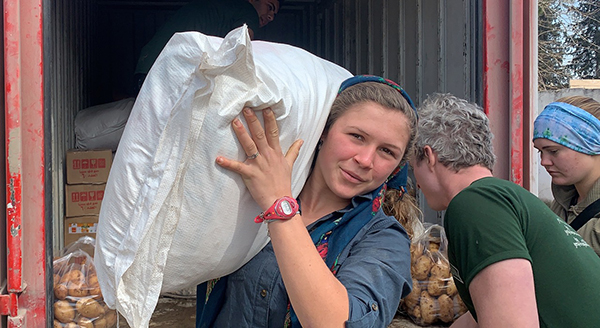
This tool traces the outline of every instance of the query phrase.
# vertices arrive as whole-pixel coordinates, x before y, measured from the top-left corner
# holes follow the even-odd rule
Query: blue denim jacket
[[[392,217],[386,216],[380,209],[343,250],[338,261],[340,266],[336,276],[347,289],[349,298],[349,318],[346,327],[386,327],[394,317],[401,298],[406,296],[411,291],[410,258],[410,241],[403,227]],[[251,260],[238,270],[220,281],[219,287],[221,294],[221,301],[216,308],[206,308],[204,302],[206,283],[198,287],[198,306],[197,327],[202,327],[201,317],[202,311],[212,312],[211,317],[217,316],[212,327],[273,327],[282,328],[287,310],[288,299],[271,243],[269,243]],[[353,208],[356,202],[353,198],[353,204],[346,209],[327,215],[308,227],[309,231],[323,221],[335,219]]]

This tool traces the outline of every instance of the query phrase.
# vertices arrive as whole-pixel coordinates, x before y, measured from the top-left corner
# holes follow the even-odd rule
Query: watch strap
[[[286,220],[292,218],[299,213],[299,206],[296,200],[291,197],[285,196],[278,199],[266,210],[254,218],[255,223],[261,223],[264,221],[268,222],[274,220]],[[289,213],[285,213],[281,205],[290,206]]]

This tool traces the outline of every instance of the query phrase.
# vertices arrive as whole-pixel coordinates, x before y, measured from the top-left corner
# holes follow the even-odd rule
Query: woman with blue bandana
[[[600,103],[588,97],[578,96],[564,97],[546,106],[534,122],[533,144],[541,154],[541,164],[552,177],[552,191],[554,199],[551,205],[552,210],[574,228],[600,257]]]
[[[232,127],[248,157],[243,163],[218,156],[217,164],[242,176],[249,191],[264,211],[254,218],[256,223],[267,224],[271,240],[257,255],[237,271],[225,277],[198,286],[196,327],[387,327],[395,315],[401,298],[410,292],[412,282],[410,268],[410,241],[406,231],[397,220],[383,213],[382,206],[386,195],[396,188],[396,193],[405,191],[407,169],[405,155],[411,153],[416,133],[417,116],[412,102],[403,89],[393,82],[376,76],[357,76],[344,81],[333,104],[315,153],[312,169],[300,195],[295,200],[291,195],[291,170],[303,141],[297,141],[284,154],[279,144],[278,128],[273,111],[263,110],[264,128],[251,108],[245,108],[243,112],[249,131],[245,129],[239,119],[233,121]]]

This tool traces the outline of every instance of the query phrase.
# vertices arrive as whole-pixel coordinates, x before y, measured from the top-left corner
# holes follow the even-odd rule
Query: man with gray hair
[[[493,177],[492,171],[495,161],[488,119],[479,106],[447,94],[435,94],[427,99],[418,111],[419,121],[415,152],[410,162],[418,185],[433,210],[445,210],[444,226],[448,239],[448,253],[452,274],[460,295],[470,311],[454,322],[453,327],[595,327],[600,321],[597,301],[600,294],[600,259],[578,234],[534,195],[514,183]]]

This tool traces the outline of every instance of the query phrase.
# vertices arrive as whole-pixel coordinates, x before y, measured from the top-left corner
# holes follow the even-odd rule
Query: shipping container
[[[7,0],[2,3],[4,110],[0,120],[5,126],[4,162],[6,203],[0,245],[7,250],[0,253],[0,279],[3,288],[0,297],[1,327],[51,327],[52,260],[64,245],[65,191],[65,159],[67,151],[75,147],[74,120],[78,110],[125,98],[132,94],[133,72],[139,51],[164,21],[187,1],[145,0]],[[498,160],[494,173],[498,177],[510,179],[535,192],[536,171],[533,167],[529,138],[532,118],[536,106],[537,0],[286,0],[274,21],[255,32],[255,39],[292,44],[345,67],[354,74],[377,74],[399,82],[418,105],[427,95],[436,92],[448,92],[482,105],[491,120]],[[440,222],[440,213],[429,210],[423,197],[418,198],[429,222]]]

